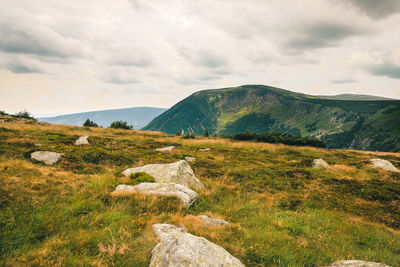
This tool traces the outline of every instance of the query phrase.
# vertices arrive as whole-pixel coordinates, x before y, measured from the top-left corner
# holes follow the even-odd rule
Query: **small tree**
[[[127,125],[129,124],[125,121],[121,121],[123,120],[119,121],[116,121],[111,123],[110,128],[119,129],[133,129],[133,126],[131,125]]]
[[[209,133],[207,129],[206,129],[204,133],[203,134],[204,137],[209,137]]]
[[[88,118],[83,125],[83,126],[88,127],[98,127],[98,125],[94,122],[92,121]]]
[[[17,118],[22,118],[32,120],[37,120],[26,110],[18,112],[13,116]]]
[[[183,133],[179,130],[176,132],[176,136],[181,136],[182,134]]]

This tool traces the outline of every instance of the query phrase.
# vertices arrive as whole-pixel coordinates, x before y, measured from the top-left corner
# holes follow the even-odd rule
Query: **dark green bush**
[[[110,128],[119,129],[125,129],[130,130],[128,129],[133,129],[133,126],[131,125],[127,125],[129,124],[125,121],[116,121],[111,123]]]
[[[88,118],[83,125],[83,126],[88,127],[98,127],[98,123],[97,125],[96,123],[92,121]]]
[[[31,120],[35,120],[36,122],[36,119],[26,110],[18,112],[14,115],[13,116],[13,117],[18,118],[22,118]]]

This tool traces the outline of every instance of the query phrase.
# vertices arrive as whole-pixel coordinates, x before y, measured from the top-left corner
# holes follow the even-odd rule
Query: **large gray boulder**
[[[47,151],[37,151],[32,153],[31,154],[31,159],[45,163],[47,165],[52,165],[57,162],[58,162],[61,157],[65,155],[64,154],[55,152]]]
[[[74,145],[87,145],[89,144],[88,140],[88,136],[83,136],[79,137],[75,142]]]
[[[171,152],[174,148],[174,146],[170,146],[166,147],[155,149],[155,151],[164,152]]]
[[[154,177],[155,181],[159,183],[174,183],[183,185],[198,190],[204,189],[204,186],[195,175],[192,169],[188,163],[184,159],[174,163],[166,164],[151,164],[140,167],[126,169],[122,173],[126,176],[139,172],[144,172]]]
[[[400,172],[392,163],[388,161],[383,159],[378,159],[378,158],[376,159],[371,159],[369,160],[371,164],[375,167],[380,168],[387,171],[396,172]]]
[[[313,168],[321,169],[323,168],[327,169],[330,168],[330,167],[327,162],[322,159],[314,159],[312,163]]]
[[[327,267],[391,267],[382,263],[368,262],[356,260],[347,260],[343,261],[339,261],[332,264]]]
[[[195,236],[187,232],[185,228],[175,226],[166,224],[156,224],[152,226],[155,233],[161,242],[154,247],[151,254],[151,261],[149,267],[186,267],[190,266],[209,267],[213,266],[224,267],[245,267],[242,263],[223,248],[213,243],[202,237]]]
[[[208,227],[219,226],[226,226],[230,224],[226,221],[218,218],[211,217],[207,215],[198,215],[200,216],[196,216],[202,221],[204,225]]]
[[[162,196],[171,196],[179,198],[184,206],[188,207],[193,204],[193,202],[197,199],[198,195],[196,192],[182,185],[173,183],[151,183],[145,182],[134,186],[122,184],[117,186],[115,190],[111,194],[115,196],[122,195],[127,195],[137,193],[149,194],[153,195]]]

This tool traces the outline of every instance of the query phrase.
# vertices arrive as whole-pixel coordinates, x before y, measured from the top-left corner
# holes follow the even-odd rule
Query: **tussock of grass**
[[[189,140],[154,132],[32,124],[9,122],[0,126],[0,264],[8,266],[21,265],[57,265],[148,266],[151,251],[158,241],[151,229],[153,223],[170,223],[184,226],[193,234],[204,237],[226,249],[248,266],[323,266],[341,259],[358,259],[382,262],[394,266],[400,265],[400,175],[372,168],[367,161],[377,155],[356,151],[237,142],[216,138],[200,138]],[[188,154],[198,159],[191,164],[196,174],[207,188],[200,192],[198,200],[189,208],[184,208],[178,199],[171,197],[160,198],[141,194],[114,197],[109,194],[120,183],[136,184],[145,181],[153,181],[149,175],[140,172],[133,177],[123,177],[120,172],[126,168],[153,163],[168,163],[183,159]],[[31,162],[29,153],[36,150],[48,150],[64,153],[65,157],[53,167]],[[197,217],[201,213],[222,218],[230,222],[231,226],[206,228]],[[332,167],[328,170],[312,169],[311,163],[314,158],[324,158]],[[396,166],[400,167],[400,154],[386,153],[378,156],[389,160]],[[72,144],[79,135],[89,135],[90,145],[77,147]],[[153,149],[170,145],[176,146],[172,153],[158,153]],[[206,152],[198,152],[203,147],[211,148]]]

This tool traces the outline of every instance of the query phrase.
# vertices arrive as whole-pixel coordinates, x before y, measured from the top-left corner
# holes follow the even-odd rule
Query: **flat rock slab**
[[[162,225],[154,224],[153,229],[161,242],[154,247],[151,254],[151,258],[150,267],[178,267],[197,266],[240,267],[245,267],[242,263],[223,248],[213,243],[202,237],[195,236],[186,232],[186,229],[172,225]]]
[[[89,144],[88,140],[88,136],[83,136],[79,137],[75,142],[74,145],[87,145]]]
[[[382,263],[368,262],[356,260],[347,260],[343,261],[336,262],[328,266],[329,267],[391,267]]]
[[[210,151],[210,148],[200,148],[199,151],[201,152],[205,152]]]
[[[115,190],[111,194],[114,196],[123,195],[127,195],[135,193],[140,193],[161,196],[171,196],[179,198],[184,206],[188,207],[193,204],[193,202],[197,199],[198,195],[196,192],[182,185],[173,183],[151,183],[145,182],[134,186],[122,184],[117,186]]]
[[[195,175],[192,169],[188,163],[184,159],[174,163],[166,164],[151,164],[140,167],[126,169],[122,173],[126,176],[139,172],[144,172],[154,177],[155,181],[159,183],[174,183],[179,184],[198,190],[204,189],[204,186]]]
[[[61,157],[65,155],[64,154],[55,152],[47,151],[37,151],[32,153],[31,154],[31,159],[45,163],[47,165],[52,165],[57,162],[58,162]]]
[[[200,216],[196,216],[201,219],[204,225],[209,227],[218,226],[226,226],[230,224],[227,221],[220,219],[208,216],[209,215],[198,215]]]
[[[167,147],[155,149],[155,151],[164,152],[170,152],[176,147],[174,146],[169,146]]]
[[[378,158],[376,159],[371,159],[369,160],[371,164],[375,167],[383,169],[388,171],[395,172],[400,172],[392,163],[388,161],[383,159],[378,159]]]
[[[313,168],[315,168],[319,169],[326,168],[324,169],[330,168],[330,167],[327,162],[326,162],[322,159],[314,159],[312,163]]]

